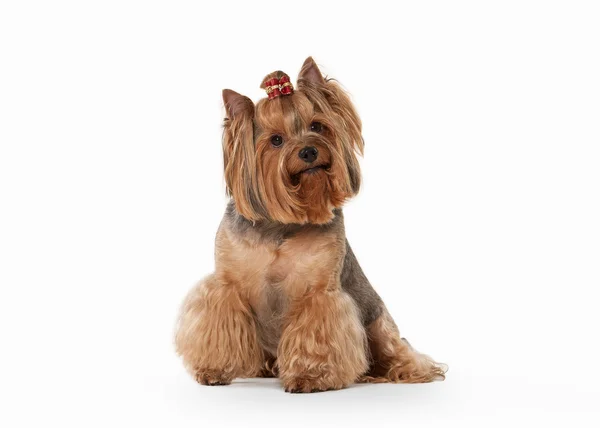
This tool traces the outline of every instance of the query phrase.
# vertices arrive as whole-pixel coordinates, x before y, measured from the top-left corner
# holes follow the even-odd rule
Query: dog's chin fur
[[[298,173],[291,174],[286,189],[296,202],[284,209],[281,204],[266,204],[268,208],[266,214],[262,220],[278,222],[284,224],[324,224],[330,222],[334,216],[334,209],[343,207],[344,202],[353,195],[346,193],[336,188],[335,179],[335,174],[329,164],[324,164],[319,166],[308,168]]]
[[[302,173],[299,178],[299,186],[298,193],[305,206],[304,213],[307,223],[318,224],[327,223],[333,219],[333,210],[340,207],[335,205],[331,200],[332,192],[328,172],[322,169],[316,171],[307,173]]]

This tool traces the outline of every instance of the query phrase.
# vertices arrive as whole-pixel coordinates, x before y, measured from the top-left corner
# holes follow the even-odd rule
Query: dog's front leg
[[[252,377],[258,374],[263,363],[263,353],[257,341],[256,329],[249,305],[243,298],[235,285],[226,283],[211,275],[190,292],[183,306],[176,336],[177,351],[182,356],[186,367],[199,383],[207,385],[227,385],[236,377]]]
[[[361,324],[356,306],[350,297],[338,287],[332,290],[312,290],[306,295],[292,301],[278,349],[278,359],[279,375],[287,392],[311,392],[340,389],[354,382],[367,368],[367,359],[365,349],[365,332]]]

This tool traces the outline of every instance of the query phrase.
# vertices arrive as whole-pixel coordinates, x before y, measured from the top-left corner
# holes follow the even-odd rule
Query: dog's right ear
[[[222,95],[226,110],[228,119],[233,119],[238,118],[242,116],[252,117],[254,112],[254,105],[250,99],[232,90],[228,89],[224,89],[222,92]]]
[[[254,105],[250,99],[226,88],[223,92],[223,99],[228,117],[224,120],[223,139],[223,148],[224,170],[227,192],[235,200],[236,211],[249,220],[254,221],[264,218],[265,212],[258,187],[256,156],[256,151],[254,141]]]

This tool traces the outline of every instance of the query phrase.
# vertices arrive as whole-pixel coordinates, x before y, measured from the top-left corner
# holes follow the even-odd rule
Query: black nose
[[[318,153],[317,149],[312,146],[308,146],[303,148],[299,151],[299,157],[304,161],[307,163],[311,163],[315,160],[317,159]]]

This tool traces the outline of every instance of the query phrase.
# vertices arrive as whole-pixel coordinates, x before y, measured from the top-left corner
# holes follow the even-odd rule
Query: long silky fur
[[[311,57],[303,65],[295,92],[253,104],[251,100],[230,90],[222,91],[227,113],[223,133],[224,168],[227,191],[231,198],[215,240],[215,272],[199,283],[189,294],[182,307],[175,339],[177,352],[181,355],[185,366],[199,383],[210,385],[229,384],[235,377],[278,376],[288,392],[309,392],[343,388],[354,382],[429,382],[444,378],[446,367],[412,348],[401,336],[385,305],[364,274],[346,238],[341,205],[359,191],[361,182],[358,158],[364,148],[359,117],[348,95],[336,81],[323,78]],[[315,148],[318,155],[307,162],[300,156],[304,148]],[[277,70],[262,80],[279,79],[286,74]],[[283,145],[271,144],[273,135],[281,136]]]

